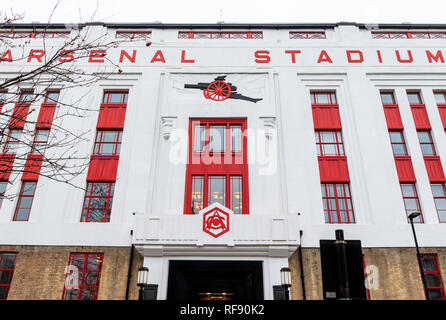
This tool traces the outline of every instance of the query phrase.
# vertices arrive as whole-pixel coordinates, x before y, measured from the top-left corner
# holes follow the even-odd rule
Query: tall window
[[[417,189],[415,184],[405,184],[403,183],[399,186],[401,186],[402,194],[406,212],[407,217],[408,216],[413,212],[422,212],[420,202],[418,196]],[[414,223],[415,222],[423,223],[423,219],[422,215],[419,216],[413,219]]]
[[[316,131],[315,133],[317,150],[318,156],[344,156],[344,149],[341,131]]]
[[[429,295],[430,300],[445,300],[445,294],[440,271],[436,254],[421,254],[421,263],[422,265],[421,270],[424,274],[426,281],[427,290]]]
[[[93,155],[119,155],[120,151],[122,136],[122,131],[112,131],[98,130],[97,132]]]
[[[28,221],[33,200],[37,183],[36,181],[23,181],[22,184],[14,216],[13,221]]]
[[[1,181],[0,179],[0,208],[1,208],[3,200],[4,200],[4,196],[6,191],[6,189],[8,182],[6,181]]]
[[[443,183],[433,183],[432,182],[431,187],[433,194],[437,212],[439,219],[439,221],[443,223],[446,222],[446,193],[445,184]]]
[[[325,220],[326,223],[355,223],[352,201],[349,184],[326,184],[322,183],[321,186]]]
[[[87,188],[85,196],[82,214],[81,218],[81,222],[109,222],[110,220],[113,199],[114,189],[114,183],[95,182],[91,182],[87,184]]]
[[[3,151],[4,154],[15,154],[20,144],[20,138],[23,130],[19,130],[11,129],[8,134],[6,138],[5,145]]]
[[[0,300],[6,300],[12,279],[16,261],[17,253],[0,252]]]
[[[32,144],[31,153],[36,154],[42,154],[44,153],[48,143],[48,141],[50,130],[36,130],[33,142]]]
[[[247,139],[244,133],[246,129],[246,119],[206,119],[200,120],[192,118],[190,123],[189,154],[189,162],[187,166],[187,175],[185,199],[185,213],[197,214],[202,209],[214,203],[219,203],[233,210],[235,214],[248,213],[248,192]]]
[[[128,92],[124,91],[105,91],[104,94],[102,103],[111,104],[126,104],[127,102],[128,96]]]
[[[97,300],[104,255],[101,253],[71,253],[68,265],[66,271],[65,284],[62,299],[65,300]]]
[[[407,156],[408,154],[406,145],[403,132],[402,130],[398,130],[396,131],[389,131],[389,132],[391,143],[392,148],[394,156]]]
[[[436,154],[434,143],[430,131],[417,131],[418,136],[423,156],[435,156]]]

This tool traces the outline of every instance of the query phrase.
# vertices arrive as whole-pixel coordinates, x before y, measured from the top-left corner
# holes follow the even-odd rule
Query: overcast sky
[[[24,14],[23,22],[48,22],[51,13],[58,2],[59,3],[50,22],[81,22],[90,21],[94,13],[94,21],[115,22],[148,22],[161,21],[165,23],[214,23],[221,20],[220,15],[223,21],[229,23],[263,23],[286,22],[294,23],[305,22],[338,22],[342,21],[372,23],[400,23],[404,22],[419,23],[441,23],[446,24],[446,0],[315,0],[256,0],[223,0],[219,1],[209,0],[97,0],[0,0],[1,5],[0,10],[4,12],[12,10],[16,13]]]

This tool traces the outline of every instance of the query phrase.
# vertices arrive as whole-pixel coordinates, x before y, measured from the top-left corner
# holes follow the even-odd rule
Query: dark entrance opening
[[[262,261],[169,261],[169,268],[167,300],[197,300],[209,293],[231,297],[234,300],[263,300],[263,282]]]

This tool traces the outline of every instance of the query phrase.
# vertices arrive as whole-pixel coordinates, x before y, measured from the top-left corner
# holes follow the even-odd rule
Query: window
[[[292,39],[326,39],[326,35],[325,32],[300,32],[290,31],[289,34],[289,38]]]
[[[391,144],[394,156],[407,156],[408,154],[404,137],[403,131],[389,131],[390,141],[391,139]]]
[[[437,104],[446,104],[446,92],[434,92],[434,96]]]
[[[179,31],[178,36],[179,39],[263,39],[263,32],[259,31],[198,31],[200,32],[194,31]]]
[[[62,299],[65,300],[97,300],[104,256],[102,253],[71,253],[66,271],[65,284]]]
[[[30,90],[23,90],[20,95],[19,98],[19,102],[30,102],[32,101],[34,97],[33,96],[33,92]]]
[[[115,183],[91,182],[87,184],[87,188],[82,211],[81,222],[109,222],[110,220]]]
[[[127,102],[128,96],[128,92],[116,91],[105,91],[104,94],[102,103],[111,104],[126,104]]]
[[[22,132],[22,130],[17,130],[11,129],[6,139],[4,148],[3,153],[6,154],[15,154],[17,149],[18,149],[20,143],[20,139]]]
[[[17,253],[11,253],[1,252],[0,255],[0,300],[6,300],[12,279],[16,261]]]
[[[430,131],[417,131],[418,136],[423,156],[434,156],[437,154],[436,153],[433,140]]]
[[[408,92],[407,94],[409,102],[412,105],[422,104],[421,94],[418,92]]]
[[[420,203],[417,192],[416,185],[414,184],[401,184],[401,189],[407,217],[413,212],[422,212]],[[414,222],[423,223],[423,219],[422,215],[419,216],[413,219]]]
[[[4,197],[6,190],[8,182],[6,181],[0,181],[0,208],[1,208],[3,200],[4,200]]]
[[[7,100],[7,93],[6,91],[0,90],[0,105],[5,103]]]
[[[17,204],[14,216],[13,221],[28,221],[33,200],[37,183],[36,181],[23,181],[22,184]]]
[[[372,38],[375,39],[446,39],[446,33],[444,32],[372,32]]]
[[[341,131],[316,131],[315,133],[316,139],[316,143],[318,156],[344,156],[344,150],[342,136]]]
[[[57,103],[59,96],[60,92],[58,91],[47,91],[45,96],[44,103]]]
[[[426,285],[430,300],[445,300],[445,294],[440,271],[436,254],[421,254],[421,270],[424,274],[426,282]]]
[[[337,104],[336,96],[335,92],[311,92],[311,103],[314,105],[321,104],[326,105],[324,104],[328,104],[332,105]]]
[[[196,214],[202,209],[216,202],[230,208],[236,214],[248,213],[248,183],[247,151],[246,123],[246,119],[205,119],[201,120],[191,119],[190,124],[190,137],[189,162],[187,166],[187,175],[185,199],[185,214]]]
[[[110,131],[98,130],[96,135],[96,139],[93,154],[96,155],[119,155],[120,151],[122,135],[122,131]]]
[[[35,136],[32,144],[31,153],[36,154],[42,154],[44,153],[48,143],[49,136],[50,130],[36,130]]]
[[[150,39],[151,37],[152,32],[150,31],[117,31],[116,34],[116,38],[127,39],[133,40],[134,39]]]
[[[325,223],[354,223],[354,213],[352,203],[352,198],[350,192],[349,184],[321,184],[322,196],[324,209]]]
[[[432,183],[431,186],[432,191],[437,211],[439,219],[439,221],[443,223],[446,222],[446,191],[444,183]]]
[[[381,92],[380,94],[382,102],[384,105],[389,104],[394,105],[392,104],[396,104],[396,99],[395,101],[394,93],[392,92]]]

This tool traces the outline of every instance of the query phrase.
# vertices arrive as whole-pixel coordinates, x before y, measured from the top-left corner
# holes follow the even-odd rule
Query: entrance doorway
[[[263,300],[263,274],[261,261],[187,261],[183,260],[179,261],[169,261],[169,269],[167,299],[170,300]]]

